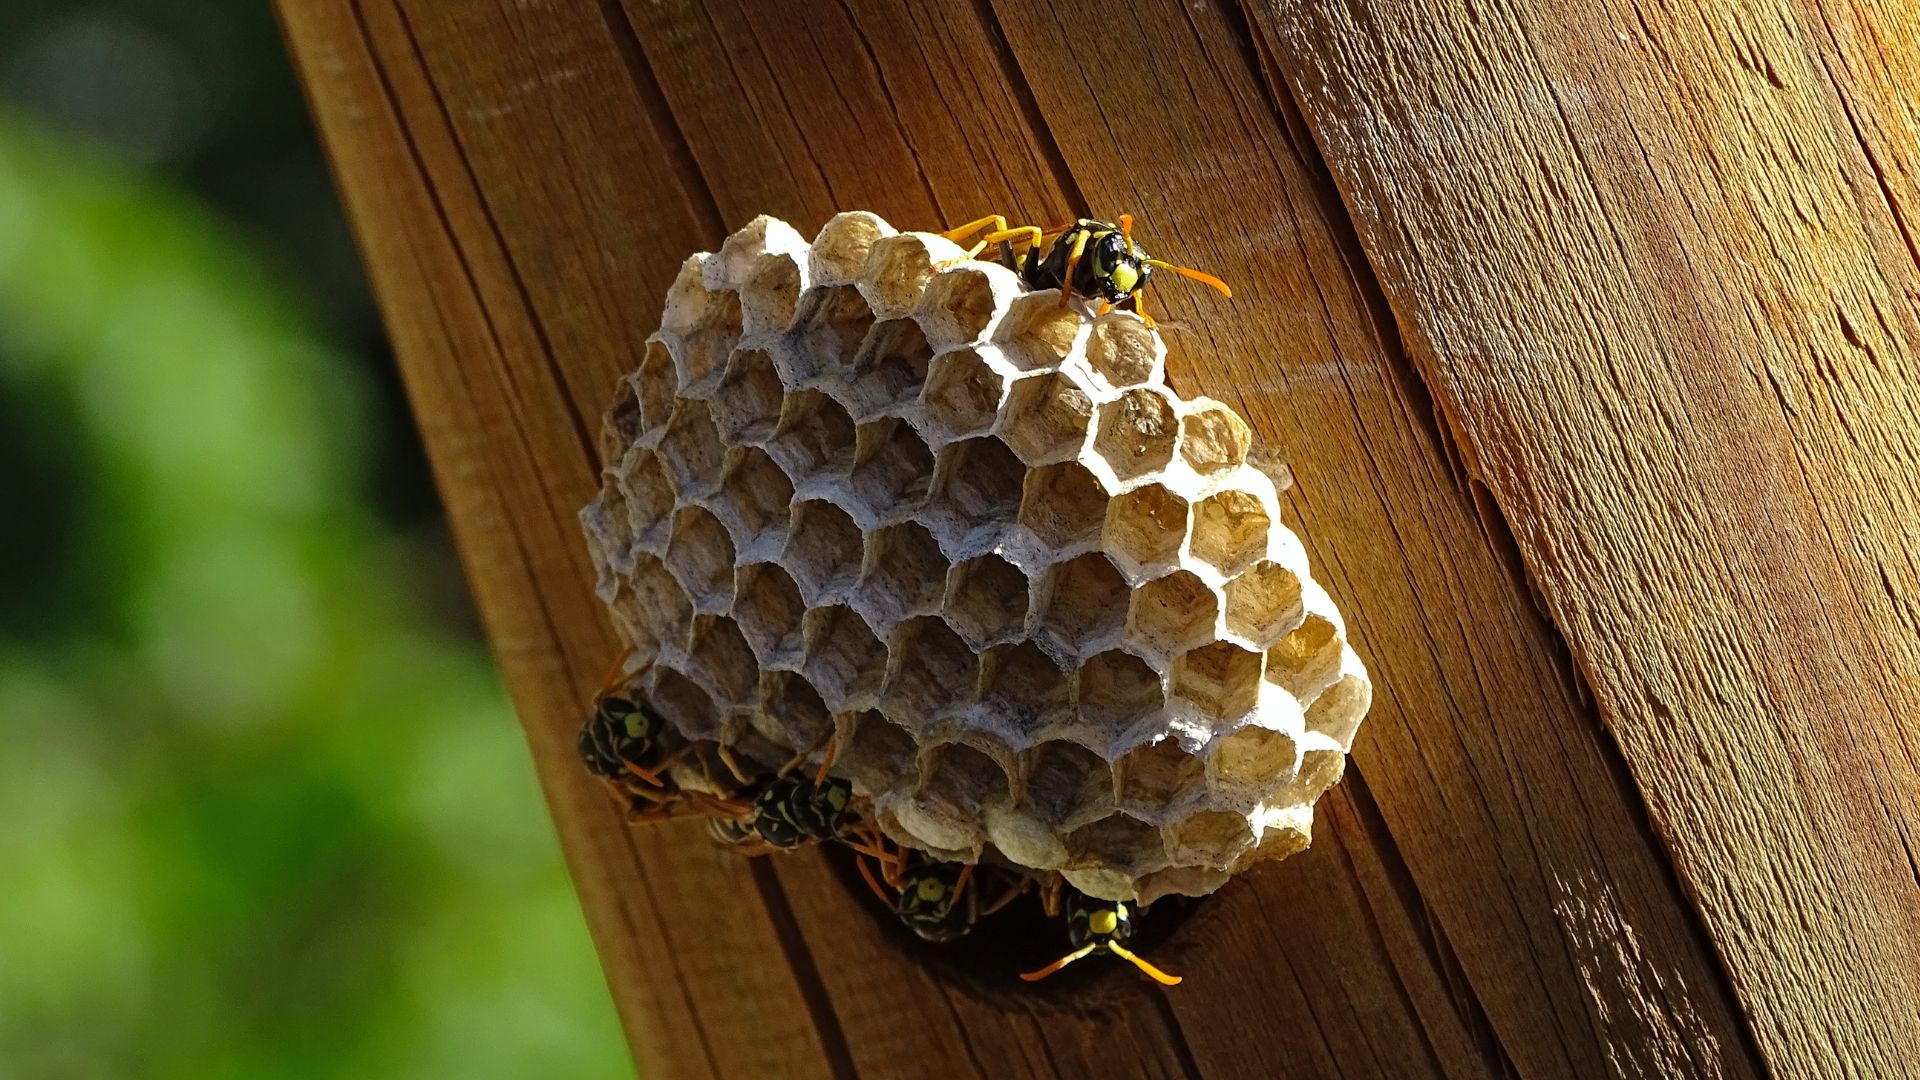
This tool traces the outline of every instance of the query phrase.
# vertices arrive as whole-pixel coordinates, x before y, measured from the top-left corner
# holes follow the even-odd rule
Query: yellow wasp
[[[1002,264],[1017,272],[1031,289],[1060,289],[1062,308],[1073,294],[1101,301],[1099,314],[1131,298],[1134,310],[1152,326],[1153,321],[1144,309],[1141,292],[1155,268],[1162,268],[1208,285],[1230,298],[1231,289],[1215,275],[1153,258],[1131,238],[1132,214],[1121,214],[1117,223],[1083,217],[1070,225],[1047,231],[1035,226],[1009,227],[1004,215],[991,215],[947,231],[943,236],[958,243],[967,237],[978,235],[966,258],[973,258],[991,244],[1000,243]],[[1024,260],[1016,257],[1016,242],[1025,247]]]

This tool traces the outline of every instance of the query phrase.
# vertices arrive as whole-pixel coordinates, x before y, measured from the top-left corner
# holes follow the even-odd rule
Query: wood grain
[[[283,21],[384,309],[472,583],[520,713],[636,1055],[647,1075],[1352,1076],[1891,1074],[1920,1055],[1920,900],[1914,860],[1915,548],[1916,98],[1913,15],[1843,3],[1509,5],[845,0],[841,2],[278,0]],[[1249,876],[1203,907],[1156,958],[1190,978],[1170,994],[1119,971],[1083,1001],[980,993],[915,961],[813,855],[743,866],[682,828],[629,832],[572,757],[577,711],[613,648],[572,516],[596,485],[591,435],[615,374],[632,365],[680,259],[766,211],[807,229],[852,206],[922,229],[998,211],[1033,221],[1132,210],[1155,251],[1222,273],[1237,295],[1156,287],[1156,311],[1172,319],[1175,385],[1235,402],[1297,477],[1287,507],[1381,688],[1346,782],[1326,799],[1311,852]]]

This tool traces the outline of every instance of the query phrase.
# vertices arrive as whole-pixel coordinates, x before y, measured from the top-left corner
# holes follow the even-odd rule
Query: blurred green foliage
[[[517,729],[486,654],[464,629],[447,553],[376,507],[374,472],[390,467],[390,404],[363,366],[315,327],[329,317],[304,304],[245,238],[147,162],[50,132],[17,113],[0,113],[0,1077],[620,1076],[630,1072],[623,1043]]]

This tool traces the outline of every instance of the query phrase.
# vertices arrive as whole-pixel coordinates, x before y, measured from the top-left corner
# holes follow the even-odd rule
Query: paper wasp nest
[[[605,599],[645,673],[639,688],[686,738],[720,740],[739,756],[771,767],[837,739],[836,773],[849,778],[894,840],[954,860],[997,855],[1033,870],[1061,870],[1076,888],[1111,900],[1209,892],[1247,865],[1307,846],[1314,799],[1337,779],[1372,692],[1329,597],[1310,577],[1301,543],[1281,524],[1274,482],[1246,462],[1251,432],[1225,404],[1177,398],[1163,383],[1163,342],[1131,312],[1089,318],[1050,291],[1030,294],[1010,270],[976,261],[936,270],[964,253],[937,235],[896,232],[871,213],[838,215],[811,245],[786,224],[764,217],[683,266],[638,369],[623,380],[603,429],[604,490],[581,514]]]

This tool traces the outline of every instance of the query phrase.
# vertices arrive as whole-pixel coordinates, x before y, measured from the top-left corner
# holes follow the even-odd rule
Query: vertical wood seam
[[[749,861],[749,870],[763,905],[766,909],[801,997],[820,1037],[827,1064],[835,1077],[849,1080],[859,1075],[845,1032],[793,908],[774,870],[763,857]]]
[[[673,114],[665,93],[646,58],[636,32],[618,0],[598,0],[598,6],[604,23],[661,145],[666,151],[676,182],[708,233],[709,242],[716,244],[728,234],[724,216],[687,137]]]

